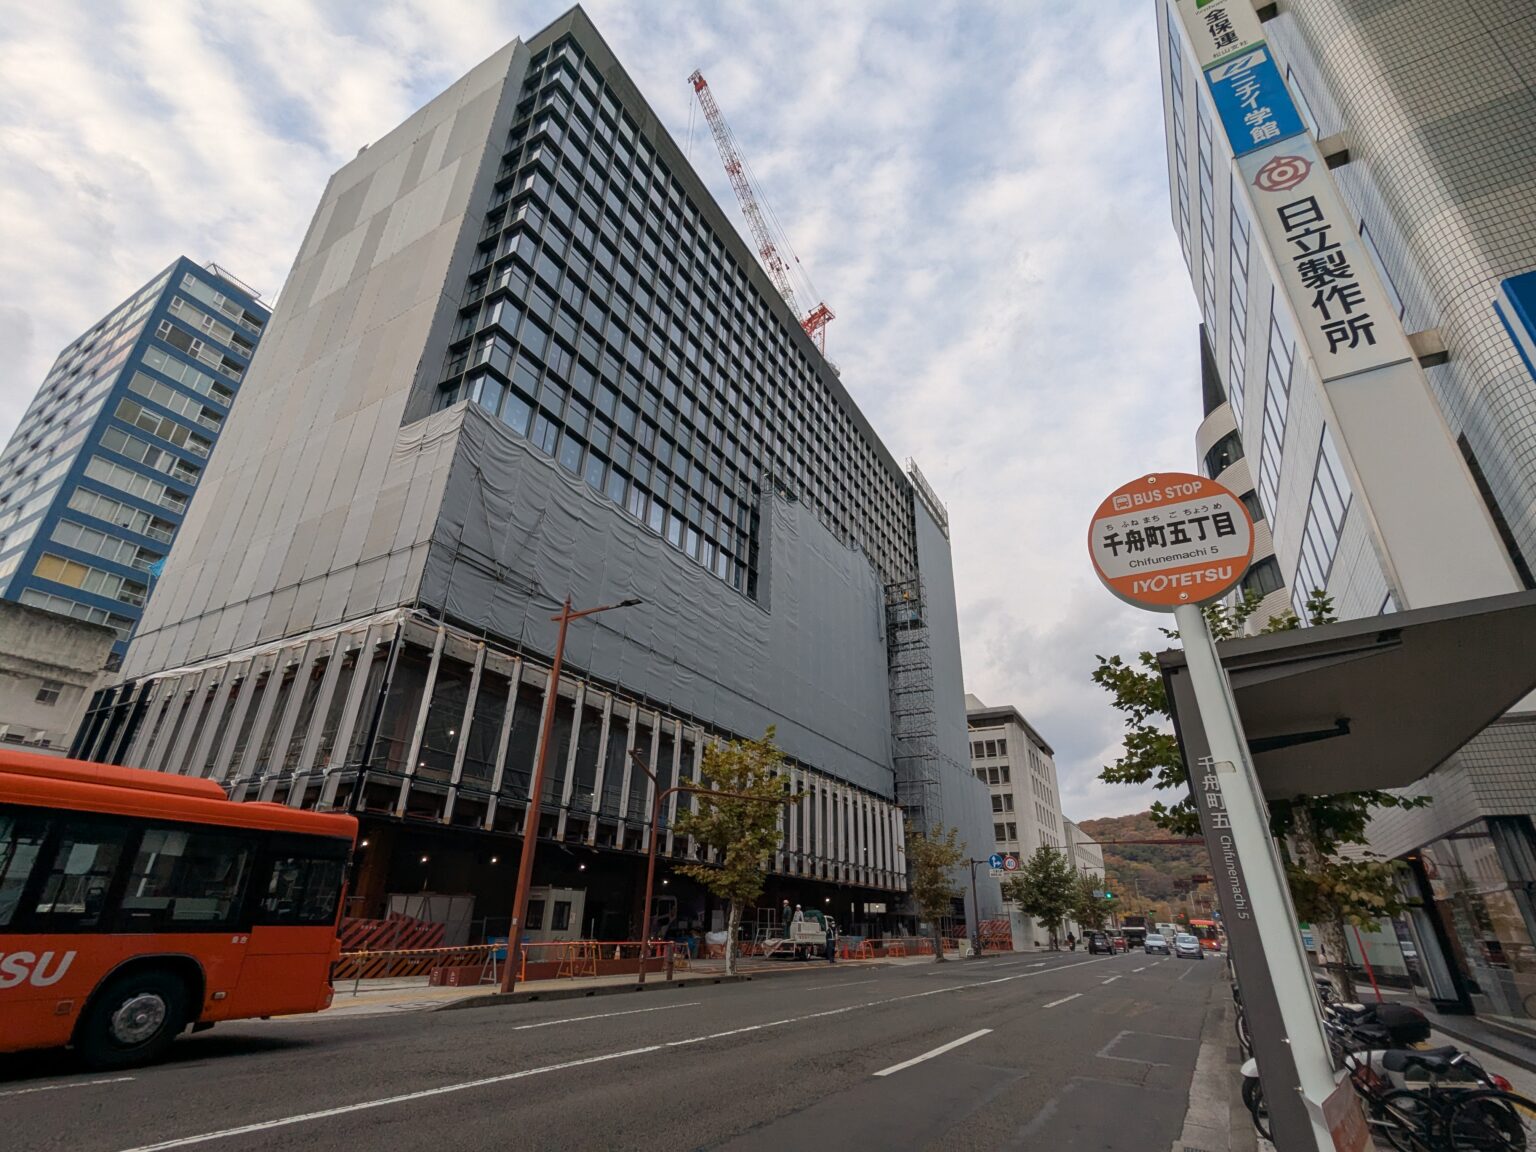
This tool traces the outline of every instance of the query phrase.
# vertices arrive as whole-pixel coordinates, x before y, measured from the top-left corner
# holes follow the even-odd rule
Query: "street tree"
[[[1297,917],[1315,926],[1325,961],[1347,999],[1354,996],[1345,932],[1349,923],[1374,930],[1382,918],[1396,915],[1403,907],[1396,880],[1398,866],[1365,850],[1366,830],[1374,813],[1382,809],[1418,807],[1428,800],[1373,790],[1324,796],[1305,796],[1273,803],[1269,808],[1271,834],[1278,840]],[[1172,731],[1170,710],[1156,656],[1145,650],[1132,663],[1117,655],[1099,658],[1092,677],[1112,697],[1112,705],[1123,714],[1126,728],[1121,757],[1101,771],[1101,780],[1138,786],[1150,783],[1179,797],[1174,803],[1155,801],[1150,816],[1163,829],[1181,836],[1198,836],[1201,830],[1180,748]],[[1216,603],[1203,610],[1213,635],[1218,641],[1239,635],[1261,600],[1250,591],[1234,606]],[[1305,604],[1310,625],[1334,623],[1332,597],[1314,589]],[[1271,633],[1299,628],[1303,621],[1292,611],[1267,620],[1260,632]],[[1165,635],[1176,640],[1178,633],[1164,629]]]
[[[1079,874],[1075,886],[1071,916],[1084,931],[1102,930],[1106,924],[1111,903],[1103,896],[1106,890],[1103,878],[1095,874]]]
[[[1039,921],[1047,929],[1052,949],[1056,948],[1063,922],[1074,911],[1078,890],[1078,875],[1063,852],[1043,845],[1034,852],[1013,877],[1004,882],[1004,897],[1016,903],[1022,913]]]
[[[953,900],[962,894],[954,878],[954,870],[966,857],[965,847],[958,843],[958,829],[939,826],[925,834],[908,821],[906,825],[906,851],[910,874],[911,894],[921,917],[930,924],[935,948],[936,962],[944,961],[940,919],[950,913]]]
[[[727,902],[726,973],[734,975],[738,937],[743,909],[762,896],[769,860],[782,841],[780,817],[784,805],[800,799],[788,793],[783,755],[775,744],[775,730],[770,726],[762,740],[741,739],[706,745],[699,772],[710,790],[694,791],[691,809],[679,814],[673,826],[675,835],[693,837],[704,849],[715,849],[716,860],[684,863],[678,869]],[[719,796],[716,792],[730,792],[735,796]]]

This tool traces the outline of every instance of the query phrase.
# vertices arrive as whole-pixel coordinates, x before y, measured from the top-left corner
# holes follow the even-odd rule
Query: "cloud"
[[[1076,819],[1132,811],[1149,797],[1094,779],[1116,748],[1119,719],[1089,680],[1094,655],[1157,645],[1156,620],[1119,604],[1092,579],[1084,542],[1089,513],[1107,491],[1143,471],[1188,466],[1199,402],[1194,301],[1169,220],[1153,8],[1143,0],[1069,6],[1042,2],[847,3],[808,12],[802,4],[664,5],[597,0],[587,10],[728,213],[741,219],[685,78],[702,67],[818,292],[837,312],[827,343],[848,387],[897,458],[914,456],[949,507],[968,689],[989,702],[1016,704],[1056,748],[1065,810]],[[215,261],[275,297],[330,173],[509,38],[544,27],[565,5],[277,0],[262,5],[145,0],[107,8],[78,1],[18,7],[0,34],[0,435],[9,433],[58,349],[179,254]]]

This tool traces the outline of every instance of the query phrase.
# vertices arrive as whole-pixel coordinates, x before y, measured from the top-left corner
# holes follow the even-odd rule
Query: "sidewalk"
[[[704,984],[716,984],[766,978],[918,963],[933,963],[932,957],[916,957],[903,960],[841,960],[835,965],[818,962],[739,960],[735,976],[725,976],[723,960],[694,960],[689,968],[679,969],[670,983],[662,973],[648,972],[645,985],[640,985],[633,974],[599,977],[564,978],[522,981],[510,996],[503,996],[494,984],[431,988],[426,977],[371,979],[338,983],[332,1006],[315,1017],[326,1018],[373,1015],[587,997],[644,991],[662,991]]]
[[[1218,980],[1212,988],[1201,1034],[1201,1043],[1190,1087],[1190,1098],[1182,1132],[1171,1152],[1254,1152],[1262,1145],[1266,1152],[1273,1152],[1273,1147],[1257,1137],[1241,1095],[1241,1057],[1234,1030],[1234,1006],[1226,984]]]

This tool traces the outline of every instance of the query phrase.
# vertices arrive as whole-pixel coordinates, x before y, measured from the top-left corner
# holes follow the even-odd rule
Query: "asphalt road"
[[[167,1064],[106,1076],[73,1072],[63,1058],[46,1055],[0,1062],[0,1147],[15,1151],[142,1152],[153,1149],[473,1152],[479,1149],[715,1149],[797,1152],[801,1149],[1165,1149],[1179,1136],[1207,1004],[1224,964],[1142,956],[1089,957],[1079,951],[885,968],[823,967],[740,984],[468,1010],[230,1024],[178,1041]]]

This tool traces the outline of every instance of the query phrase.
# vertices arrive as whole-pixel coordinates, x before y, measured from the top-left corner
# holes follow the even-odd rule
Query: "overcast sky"
[[[1196,305],[1169,220],[1153,0],[855,3],[590,2],[586,8],[678,142],[691,158],[734,221],[742,220],[685,77],[701,67],[817,289],[838,315],[828,330],[828,356],[895,456],[914,457],[949,508],[968,689],[992,705],[1015,704],[1055,748],[1066,814],[1079,819],[1143,809],[1151,793],[1099,783],[1097,770],[1118,748],[1120,719],[1089,679],[1096,654],[1162,645],[1157,618],[1120,605],[1093,578],[1084,546],[1090,513],[1108,491],[1145,470],[1191,469],[1199,405]],[[511,37],[535,33],[568,6],[559,2],[269,0],[223,4],[160,0],[108,3],[11,4],[0,32],[0,442],[7,436],[60,348],[179,254],[221,264],[271,298],[276,297],[329,174]]]

